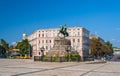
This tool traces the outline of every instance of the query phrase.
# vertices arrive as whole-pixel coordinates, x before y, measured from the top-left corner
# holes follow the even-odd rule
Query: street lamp
[[[40,50],[42,53],[42,58],[44,56],[44,52],[45,48],[43,47],[41,47]]]

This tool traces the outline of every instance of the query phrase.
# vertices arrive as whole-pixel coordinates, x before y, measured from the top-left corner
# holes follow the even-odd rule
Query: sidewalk
[[[88,64],[94,61],[86,62],[61,62],[63,63],[57,62],[34,62],[33,60],[11,59],[12,60],[8,59],[0,59],[0,76],[119,76],[120,74],[120,69],[119,71],[120,65],[119,67],[120,63],[118,62],[109,62],[101,64],[95,63],[97,64]]]

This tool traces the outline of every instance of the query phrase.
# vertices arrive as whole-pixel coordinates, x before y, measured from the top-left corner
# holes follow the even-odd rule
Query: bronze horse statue
[[[70,35],[68,34],[66,25],[63,26],[61,26],[61,27],[58,34],[59,36],[60,33],[64,35],[64,37],[66,37]]]

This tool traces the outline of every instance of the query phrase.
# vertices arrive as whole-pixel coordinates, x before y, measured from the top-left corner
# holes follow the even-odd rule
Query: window
[[[75,42],[75,39],[73,39],[73,42]]]
[[[44,34],[42,34],[42,37],[44,37]]]
[[[50,42],[51,44],[51,39]]]
[[[39,36],[40,38],[40,33]]]
[[[44,40],[42,40],[42,43],[44,43]]]
[[[80,36],[80,32],[78,32],[78,36]]]
[[[40,51],[39,54],[40,56]]]
[[[46,46],[46,50],[48,50],[48,46]]]
[[[78,41],[79,42],[80,42],[79,38]]]
[[[46,44],[48,42],[46,39]]]
[[[39,39],[39,43],[40,45],[40,41]]]

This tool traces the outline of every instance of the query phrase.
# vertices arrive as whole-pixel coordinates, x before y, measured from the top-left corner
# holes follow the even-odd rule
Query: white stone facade
[[[59,31],[59,28],[56,28],[52,29],[43,29],[37,30],[27,37],[29,41],[29,42],[32,46],[33,50],[33,56],[36,55],[40,55],[40,51],[41,53],[40,48],[43,47],[44,47],[46,52],[48,51],[53,47],[54,43],[54,39],[57,35]],[[78,51],[81,57],[87,57],[89,54],[89,42],[90,44],[89,37],[89,31],[86,29],[82,27],[68,27],[67,31],[69,34],[68,38],[67,36],[66,38],[71,40],[71,45],[74,49]]]

